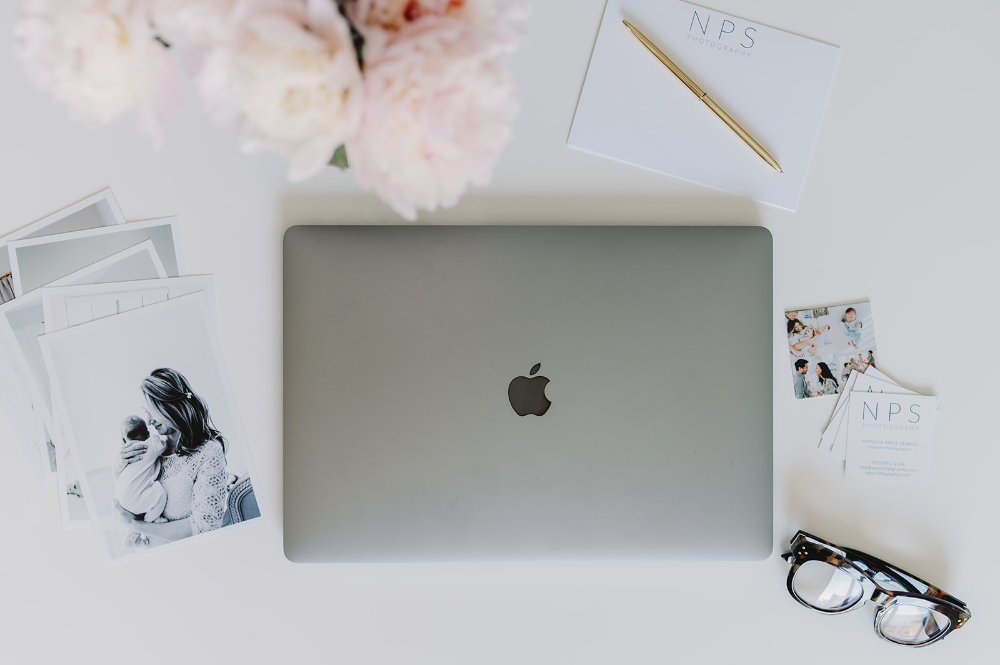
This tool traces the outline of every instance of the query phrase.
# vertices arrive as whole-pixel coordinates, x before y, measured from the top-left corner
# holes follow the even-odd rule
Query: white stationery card
[[[926,482],[930,479],[933,436],[937,413],[937,398],[932,396],[877,393],[863,393],[854,391],[848,407],[848,437],[852,442],[847,451],[845,474],[848,479],[879,479],[893,481]]]
[[[791,210],[796,208],[839,56],[839,48],[679,0],[608,0],[567,143],[570,147]],[[776,172],[649,52],[623,24],[623,18],[634,25],[738,123],[781,165],[783,173]]]
[[[848,402],[842,411],[841,422],[834,438],[830,454],[840,459],[846,459],[849,445],[854,441],[849,438],[851,431],[850,427],[851,405],[855,398],[873,393],[897,394],[902,395],[915,395],[914,391],[904,388],[893,382],[879,379],[873,376],[868,376],[867,372],[859,375],[852,387],[852,391],[848,398]]]

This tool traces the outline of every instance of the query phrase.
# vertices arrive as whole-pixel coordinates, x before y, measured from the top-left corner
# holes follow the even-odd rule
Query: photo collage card
[[[792,310],[786,311],[780,323],[787,337],[787,345],[792,374],[792,390],[796,399],[836,396],[840,393],[852,372],[863,371],[878,364],[878,352],[875,339],[875,326],[870,302],[861,302],[852,304]]]

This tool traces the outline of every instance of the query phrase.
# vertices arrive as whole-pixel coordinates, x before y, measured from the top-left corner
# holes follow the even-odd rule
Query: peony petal
[[[318,140],[301,144],[289,157],[288,179],[293,182],[299,182],[314,176],[328,166],[332,156],[337,146],[329,141]]]

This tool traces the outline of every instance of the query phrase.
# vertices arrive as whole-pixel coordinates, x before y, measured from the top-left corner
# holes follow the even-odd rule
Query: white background
[[[216,274],[223,348],[272,522],[104,570],[91,532],[62,530],[54,488],[38,491],[4,418],[0,422],[0,659],[5,662],[144,663],[208,662],[455,663],[763,663],[802,659],[829,664],[876,658],[882,663],[989,662],[996,657],[1000,599],[997,405],[1000,397],[992,353],[1000,319],[997,310],[998,59],[1000,7],[996,2],[800,2],[793,0],[716,0],[713,8],[840,46],[840,61],[797,213],[784,211],[577,152],[564,145],[603,8],[603,0],[537,0],[527,40],[511,62],[524,108],[488,195],[619,195],[627,198],[575,205],[613,221],[763,224],[775,235],[775,321],[786,308],[871,299],[877,324],[881,368],[907,387],[941,397],[932,485],[912,486],[845,481],[840,462],[814,449],[834,401],[796,402],[790,392],[785,334],[776,327],[774,343],[775,458],[775,553],[768,561],[743,564],[300,566],[285,562],[281,549],[281,233],[306,211],[389,219],[382,204],[358,202],[353,176],[332,171],[294,188],[285,182],[283,161],[273,156],[244,157],[201,113],[190,85],[183,112],[167,122],[165,148],[155,154],[128,118],[96,131],[73,123],[64,109],[31,86],[9,54],[15,2],[0,3],[0,185],[3,195],[2,234],[111,185],[128,220],[178,214],[189,272]],[[838,617],[819,616],[795,604],[784,589],[787,566],[776,556],[798,527],[887,559],[965,599],[975,615],[969,625],[940,644],[916,652],[882,642],[872,633],[869,609]],[[539,205],[536,221],[571,218],[569,205]]]

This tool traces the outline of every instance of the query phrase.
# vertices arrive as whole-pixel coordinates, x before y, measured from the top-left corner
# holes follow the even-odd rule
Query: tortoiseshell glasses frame
[[[791,552],[782,555],[783,560],[793,565],[787,579],[788,592],[802,605],[825,614],[838,614],[856,609],[869,600],[876,604],[874,628],[877,635],[895,644],[918,647],[935,643],[967,623],[972,616],[965,603],[915,576],[872,556],[859,551],[838,546],[800,530],[791,541]],[[825,608],[810,604],[797,593],[793,580],[803,564],[812,561],[826,563],[851,576],[861,587],[862,591],[839,607]],[[918,608],[935,611],[949,620],[949,624],[934,635],[925,634],[921,641],[906,641],[886,630],[883,621],[904,605],[908,611]]]

